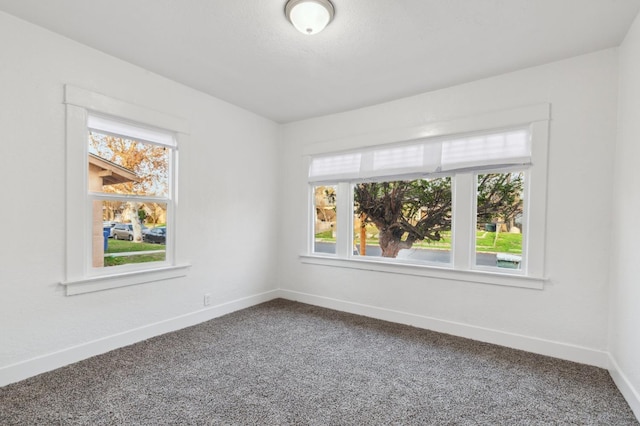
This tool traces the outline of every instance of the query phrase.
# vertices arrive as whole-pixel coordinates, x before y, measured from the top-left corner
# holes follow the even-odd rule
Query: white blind
[[[337,154],[329,156],[319,157],[313,158],[311,162],[309,174],[319,180],[328,179],[345,179],[358,178],[361,164],[361,153],[349,153],[347,154]]]
[[[480,136],[474,136],[447,141],[442,144],[442,160],[441,167],[443,171],[498,165],[530,163],[531,151],[528,131],[522,130],[509,132]]]
[[[312,182],[361,179],[385,177],[398,177],[477,168],[526,164],[531,163],[531,147],[529,131],[522,129],[511,131],[441,140],[420,139],[406,143],[360,150],[355,152],[322,155],[312,157],[309,172],[309,181]]]
[[[166,146],[172,147],[176,146],[174,135],[170,132],[145,127],[94,115],[89,115],[87,125],[90,130],[114,136],[121,136],[129,138],[133,140],[150,142]]]

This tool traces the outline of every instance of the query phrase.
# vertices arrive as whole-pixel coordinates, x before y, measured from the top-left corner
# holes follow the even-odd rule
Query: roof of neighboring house
[[[103,180],[103,185],[111,185],[133,181],[137,181],[138,179],[137,175],[131,170],[105,159],[95,154],[89,153],[89,164],[92,164],[102,169],[99,173]]]

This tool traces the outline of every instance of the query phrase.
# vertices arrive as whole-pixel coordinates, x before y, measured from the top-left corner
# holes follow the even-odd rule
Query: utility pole
[[[366,253],[366,214],[362,213],[361,212],[360,219],[360,255],[365,257]]]

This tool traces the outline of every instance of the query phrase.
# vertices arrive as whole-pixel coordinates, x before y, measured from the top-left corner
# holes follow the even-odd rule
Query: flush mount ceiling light
[[[332,3],[328,0],[288,0],[285,7],[285,14],[294,27],[304,34],[310,35],[319,33],[330,23],[334,16],[334,8]]]

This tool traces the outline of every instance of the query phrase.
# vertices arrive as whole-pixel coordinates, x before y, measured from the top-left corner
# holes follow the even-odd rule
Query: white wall
[[[610,351],[615,369],[612,373],[618,385],[624,393],[638,418],[640,418],[640,264],[640,247],[637,242],[640,231],[640,222],[637,215],[640,210],[640,169],[638,165],[640,157],[640,17],[636,17],[635,21],[620,49],[620,66],[618,138],[615,159],[615,179],[613,189],[614,200],[613,207],[613,237],[611,277],[611,294]]]
[[[368,315],[410,323],[439,330],[601,366],[607,365],[608,265],[609,260],[613,150],[616,134],[617,88],[617,51],[612,49],[362,109],[288,124],[283,127],[282,232],[279,280],[288,297]],[[549,279],[543,291],[331,267],[300,263],[298,255],[305,253],[307,200],[306,169],[302,155],[305,146],[315,143],[421,125],[539,103],[551,103],[551,112],[546,263],[546,274]]]
[[[271,243],[277,236],[276,186],[278,125],[256,115],[6,15],[0,12],[0,180],[2,184],[0,266],[0,385],[90,354],[214,316],[226,311],[272,297],[269,292],[276,288],[276,256]],[[69,84],[188,119],[191,131],[188,145],[180,146],[178,239],[179,257],[193,265],[185,278],[67,297],[59,284],[64,278],[65,228],[65,111],[63,102],[63,84]],[[230,306],[204,310],[203,293],[211,293],[212,306],[233,302]]]

